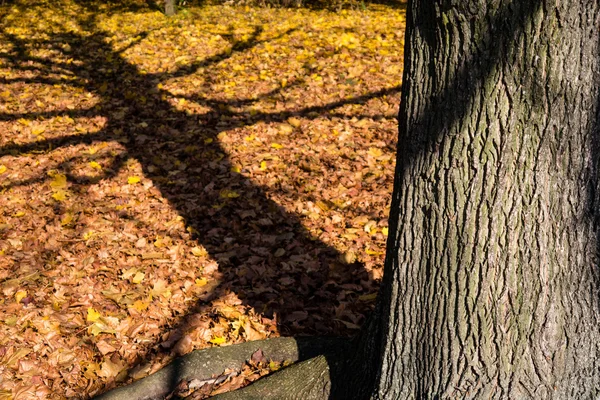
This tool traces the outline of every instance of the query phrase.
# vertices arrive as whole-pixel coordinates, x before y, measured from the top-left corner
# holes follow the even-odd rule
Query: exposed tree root
[[[336,350],[326,352],[304,361],[299,362],[284,369],[261,379],[244,388],[215,396],[210,399],[219,400],[353,400],[368,399],[371,393],[373,378],[370,360],[364,358],[359,346],[345,345],[337,346]]]
[[[305,361],[293,365],[272,375],[263,378],[244,388],[212,397],[212,399],[219,400],[265,400],[269,399],[286,400],[325,400],[329,399],[332,391],[332,386],[331,371],[325,356],[321,355]]]
[[[318,338],[276,338],[264,340],[248,342],[236,345],[199,350],[177,359],[172,363],[154,374],[126,386],[112,390],[94,398],[98,400],[156,400],[163,399],[174,390],[181,381],[210,381],[222,374],[226,369],[233,370],[240,370],[242,366],[259,348],[266,357],[277,362],[290,361],[295,362],[308,360],[297,365],[293,365],[273,375],[283,376],[274,382],[287,379],[290,374],[294,374],[295,379],[302,379],[301,383],[308,384],[312,387],[330,390],[329,368],[325,356],[347,349],[348,341],[344,339]],[[255,393],[265,393],[273,389],[262,389],[265,385],[260,381],[250,386],[256,388],[245,392],[245,389],[233,393],[246,393],[251,396]],[[257,397],[231,397],[248,399],[257,398],[263,399],[270,396],[261,395]],[[309,397],[282,397],[275,394],[276,398],[297,398],[308,399]],[[269,386],[270,379],[264,378]],[[310,397],[317,399],[328,397]]]

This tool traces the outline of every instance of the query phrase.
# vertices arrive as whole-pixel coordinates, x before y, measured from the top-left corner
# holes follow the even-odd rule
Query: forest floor
[[[56,0],[9,2],[0,7],[0,349],[0,399],[87,398],[156,371],[177,356],[198,349],[278,336],[301,335],[352,335],[373,306],[383,264],[389,202],[392,189],[403,56],[404,9],[372,4],[361,9],[340,11],[214,6],[183,9],[172,19],[142,3]],[[256,361],[261,375],[280,366]],[[241,384],[253,379],[248,373],[229,385]]]

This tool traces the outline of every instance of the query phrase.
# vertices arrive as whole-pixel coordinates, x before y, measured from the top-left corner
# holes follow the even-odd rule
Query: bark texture
[[[171,16],[176,14],[177,2],[177,0],[165,0],[165,13],[167,16]]]
[[[600,397],[600,334],[598,241],[599,215],[598,165],[599,161],[600,9],[599,1],[483,0],[415,0],[409,5],[398,158],[381,308],[379,373],[373,398],[382,399],[584,399]]]

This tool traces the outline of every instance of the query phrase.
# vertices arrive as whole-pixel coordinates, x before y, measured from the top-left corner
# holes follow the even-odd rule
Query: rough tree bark
[[[391,225],[383,293],[382,354],[376,387],[377,399],[430,398],[516,398],[552,399],[597,398],[600,394],[599,236],[599,188],[600,4],[596,1],[545,1],[537,0],[473,1],[414,1],[410,11],[400,128],[398,167],[390,219]]]
[[[177,0],[165,0],[165,14],[168,16],[172,16],[176,14]]]
[[[584,399],[600,397],[600,266],[598,262],[600,215],[599,163],[600,159],[600,5],[597,0],[570,1],[536,0],[413,0],[409,5],[396,179],[391,208],[390,229],[383,285],[375,313],[350,352],[312,358],[236,392],[220,395],[219,399],[285,398],[298,399],[446,399]]]

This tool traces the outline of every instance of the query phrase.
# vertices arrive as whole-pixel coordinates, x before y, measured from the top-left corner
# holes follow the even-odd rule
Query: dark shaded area
[[[0,148],[0,156],[49,151],[62,147],[105,141],[118,141],[126,150],[114,157],[111,165],[103,168],[105,175],[93,179],[77,176],[70,166],[72,159],[58,166],[81,195],[85,194],[85,186],[117,174],[130,158],[139,160],[145,174],[184,219],[195,239],[205,247],[211,257],[218,260],[222,283],[205,294],[195,310],[189,312],[210,313],[210,301],[233,292],[247,305],[269,318],[277,318],[280,332],[285,335],[346,333],[347,329],[336,318],[337,297],[343,284],[360,284],[371,279],[359,263],[332,272],[330,266],[338,263],[339,252],[310,236],[296,216],[287,212],[268,198],[263,190],[241,175],[231,172],[232,165],[218,139],[221,131],[262,121],[281,122],[292,116],[311,118],[320,115],[332,116],[335,109],[346,104],[362,103],[372,98],[398,93],[399,88],[387,89],[320,107],[309,107],[298,112],[260,113],[250,117],[225,110],[230,106],[248,105],[257,100],[248,99],[232,103],[200,98],[189,99],[212,108],[209,113],[193,115],[178,110],[163,98],[164,92],[156,85],[169,78],[186,76],[260,44],[261,27],[257,27],[247,40],[236,41],[232,35],[223,35],[232,44],[230,50],[169,73],[143,74],[110,47],[106,37],[97,32],[94,17],[80,17],[80,26],[96,33],[85,37],[74,33],[55,35],[46,40],[28,41],[5,32],[1,36],[13,45],[11,53],[1,53],[0,57],[11,69],[36,72],[36,76],[29,79],[4,79],[4,83],[14,82],[74,85],[101,96],[102,101],[91,109],[25,113],[0,115],[2,121],[47,119],[56,116],[84,117],[105,116],[108,122],[99,132],[42,140],[25,144],[10,144]],[[66,64],[32,56],[28,49],[42,47],[57,51],[79,63]],[[307,311],[309,316],[303,321],[285,319],[295,311]],[[77,77],[67,82],[44,76],[56,72]],[[48,178],[41,176],[6,186],[28,185]],[[218,123],[225,113],[232,122],[225,128]],[[223,198],[223,191],[237,191],[239,198]],[[81,5],[98,12],[91,3],[81,1]],[[281,247],[286,255],[277,257],[273,254]],[[123,7],[116,5],[112,12],[125,12]],[[183,317],[179,329],[184,331],[187,323]],[[282,277],[293,281],[280,284]],[[177,165],[189,166],[178,170]],[[137,11],[129,6],[126,11]],[[175,376],[173,386],[179,382]]]

